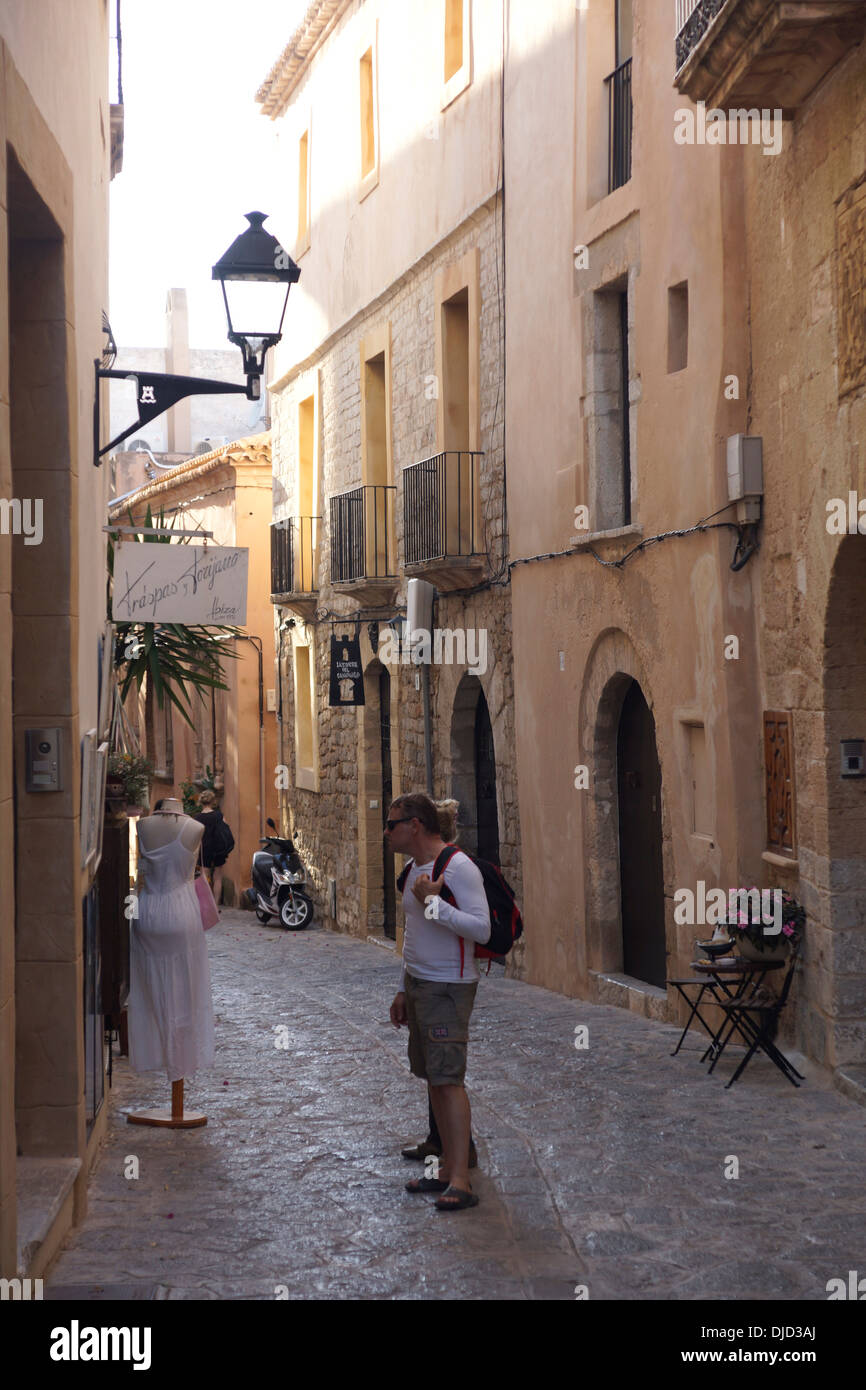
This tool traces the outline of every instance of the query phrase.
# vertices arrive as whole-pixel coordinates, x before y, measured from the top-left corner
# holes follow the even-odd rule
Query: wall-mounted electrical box
[[[276,688],[268,688],[266,691],[266,707],[269,712],[276,712],[277,708],[277,703]]]
[[[729,502],[737,502],[737,518],[742,524],[760,521],[763,492],[763,444],[762,437],[739,434],[727,438],[727,477]]]
[[[25,730],[25,791],[30,792],[49,792],[62,790],[61,761],[61,728],[40,728]]]

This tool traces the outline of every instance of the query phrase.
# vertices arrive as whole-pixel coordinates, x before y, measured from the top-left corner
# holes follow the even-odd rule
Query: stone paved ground
[[[612,1007],[593,1006],[494,975],[482,982],[476,1002],[468,1079],[482,1163],[476,1182],[480,1207],[453,1215],[438,1214],[429,1198],[405,1195],[402,1184],[420,1168],[399,1158],[400,1145],[425,1133],[424,1087],[407,1073],[404,1030],[398,1035],[387,1020],[398,972],[394,955],[380,948],[316,928],[300,935],[262,927],[247,913],[229,912],[209,935],[217,1024],[217,1065],[188,1087],[188,1103],[208,1111],[208,1126],[187,1132],[130,1127],[123,1111],[165,1104],[169,1089],[163,1077],[132,1075],[124,1059],[116,1065],[107,1142],[91,1183],[88,1217],[61,1254],[49,1277],[46,1296],[267,1300],[283,1285],[292,1299],[571,1299],[581,1283],[591,1299],[826,1299],[826,1280],[866,1268],[865,1115],[810,1068],[806,1085],[795,1091],[764,1058],[754,1062],[731,1092],[723,1089],[732,1065],[726,1056],[710,1078],[698,1061],[701,1046],[695,1033],[677,1058],[669,1056],[678,1031]],[[124,1178],[125,1156],[139,1156],[140,1178]],[[588,1050],[573,1047],[578,1023],[589,1026]],[[723,1177],[728,1155],[739,1158],[739,1179]],[[288,1050],[275,1047],[279,1024],[288,1028]]]

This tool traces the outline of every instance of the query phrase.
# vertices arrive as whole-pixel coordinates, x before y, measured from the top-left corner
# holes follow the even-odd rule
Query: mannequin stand
[[[127,1121],[131,1123],[161,1127],[184,1128],[198,1127],[207,1124],[207,1116],[202,1112],[184,1111],[183,1096],[184,1080],[172,1082],[172,1097],[171,1110],[164,1108],[158,1108],[127,1114]]]

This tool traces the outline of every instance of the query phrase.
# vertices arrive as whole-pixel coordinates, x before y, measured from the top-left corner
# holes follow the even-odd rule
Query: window
[[[688,338],[689,316],[688,283],[684,282],[668,290],[668,362],[667,369],[669,374],[684,370],[688,363]]]
[[[463,65],[463,0],[445,0],[445,46],[444,81],[447,83]]]
[[[307,593],[316,589],[317,503],[318,490],[317,467],[316,430],[317,416],[315,395],[310,395],[298,403],[298,469],[296,499],[296,523],[294,535],[293,586],[296,591]]]
[[[705,727],[701,724],[688,724],[686,728],[688,743],[688,770],[690,789],[690,829],[693,834],[711,838],[714,833],[712,788],[710,779]]]
[[[364,495],[367,574],[383,574],[388,572],[387,558],[394,555],[390,406],[390,324],[385,324],[361,341],[362,480],[367,490]]]
[[[442,109],[446,108],[469,86],[472,76],[471,49],[471,0],[443,0],[444,28],[444,51]]]
[[[310,132],[307,128],[300,137],[298,157],[298,192],[297,255],[301,254],[310,247]]]
[[[615,69],[605,80],[608,92],[609,130],[608,165],[608,192],[612,192],[629,181],[631,177],[632,131],[632,41],[633,29],[632,0],[615,0]]]
[[[630,344],[627,282],[622,280],[592,295],[593,322],[587,359],[587,391],[584,400],[591,495],[594,501],[591,507],[590,526],[592,531],[616,530],[631,524],[632,458],[630,409]]]
[[[361,155],[361,196],[365,197],[378,180],[377,119],[376,98],[375,47],[371,44],[362,55],[360,59],[360,133]]]
[[[467,456],[468,451],[480,451],[480,420],[479,397],[480,353],[479,323],[480,313],[480,256],[476,247],[437,275],[435,284],[436,322],[436,376],[438,387],[437,439],[439,451],[444,454],[439,485],[443,492],[440,502],[444,510],[446,553],[457,555],[469,554],[480,548],[480,471]]]
[[[293,654],[295,718],[295,783],[297,787],[318,791],[317,759],[318,755],[318,734],[315,716],[316,705],[314,648],[302,641],[295,640]]]
[[[795,803],[793,773],[792,728],[790,712],[764,712],[764,755],[767,822],[767,847],[769,851],[789,857],[794,857],[795,839],[794,835]]]

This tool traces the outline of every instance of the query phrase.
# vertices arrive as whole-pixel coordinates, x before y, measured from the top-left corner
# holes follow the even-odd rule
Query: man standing
[[[471,1190],[468,1173],[471,1114],[464,1085],[469,1021],[479,978],[474,955],[474,943],[484,944],[490,937],[490,916],[481,873],[466,855],[456,850],[436,882],[430,878],[437,858],[444,848],[436,806],[426,795],[398,796],[389,810],[385,833],[394,852],[411,856],[412,862],[402,891],[406,920],[401,981],[389,1013],[394,1027],[409,1025],[409,1069],[428,1083],[428,1092],[443,1144],[438,1178],[423,1178],[406,1184],[409,1192],[439,1192],[436,1207],[442,1211],[461,1210],[479,1203]],[[444,885],[454,900],[453,905],[441,896]]]

